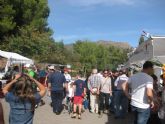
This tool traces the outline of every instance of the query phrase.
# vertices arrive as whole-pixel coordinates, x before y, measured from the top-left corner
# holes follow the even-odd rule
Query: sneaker
[[[104,112],[100,111],[99,116],[99,118],[102,118],[103,117],[103,113]]]
[[[110,116],[110,111],[109,110],[105,110],[104,113],[104,114],[108,114],[106,115]]]
[[[36,103],[35,108],[38,108],[38,104],[37,105]]]
[[[73,113],[71,117],[72,118],[76,118],[76,113]]]
[[[90,110],[90,113],[94,113],[94,111]]]
[[[60,115],[60,112],[56,112],[56,115]]]
[[[81,119],[81,114],[79,114],[78,117],[78,119]]]

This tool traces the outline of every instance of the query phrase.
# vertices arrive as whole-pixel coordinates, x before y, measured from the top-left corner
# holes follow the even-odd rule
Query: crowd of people
[[[9,124],[32,124],[35,111],[39,104],[44,105],[45,103],[42,99],[46,93],[51,97],[51,102],[50,104],[53,110],[56,115],[60,115],[62,111],[67,110],[71,117],[71,118],[75,118],[82,119],[81,115],[87,108],[91,114],[98,113],[98,118],[102,118],[105,113],[108,116],[114,115],[115,119],[123,119],[127,117],[127,113],[130,112],[134,113],[134,124],[165,124],[165,76],[161,75],[159,76],[163,81],[163,83],[158,82],[158,77],[154,73],[154,69],[152,62],[146,61],[143,66],[142,71],[132,75],[128,73],[128,70],[112,71],[106,69],[100,72],[96,69],[91,70],[91,73],[85,80],[79,72],[73,79],[69,73],[69,71],[66,67],[62,70],[52,65],[47,67],[47,71],[43,69],[38,70],[33,68],[29,65],[26,65],[21,75],[16,68],[13,74],[12,79],[3,89],[3,92],[6,100],[10,105],[10,109]]]

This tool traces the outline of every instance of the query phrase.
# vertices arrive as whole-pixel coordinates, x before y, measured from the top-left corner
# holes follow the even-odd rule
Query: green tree
[[[74,45],[73,50],[74,48],[74,54],[78,54],[79,56],[79,60],[81,63],[81,68],[85,68],[88,69],[87,71],[91,70],[93,67],[97,67],[100,70],[102,70],[106,68],[109,69],[114,69],[120,64],[124,63],[127,59],[127,53],[128,51],[124,49],[118,48],[110,45],[106,46],[104,45],[100,45],[96,43],[88,41],[77,41]]]
[[[53,62],[64,63],[65,61],[64,53],[62,52],[64,48],[64,46],[63,42],[56,43],[51,37],[52,33],[51,29],[47,26],[47,19],[49,15],[49,10],[47,0],[1,0],[1,5],[0,14],[3,16],[0,16],[0,43],[1,41],[0,49],[8,51],[16,52],[18,53],[34,59],[43,62],[47,62],[49,61],[53,63]]]
[[[12,30],[16,27],[16,23],[14,22],[14,18],[16,11],[14,10],[12,5],[7,2],[9,1],[5,0],[0,0],[0,40],[4,37],[2,36],[9,35]]]

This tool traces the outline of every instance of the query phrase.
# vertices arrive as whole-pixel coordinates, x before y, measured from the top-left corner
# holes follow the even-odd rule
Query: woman
[[[5,96],[6,101],[10,104],[10,111],[9,120],[9,124],[33,124],[33,118],[35,109],[35,105],[39,103],[41,99],[45,94],[46,91],[44,86],[36,80],[31,77],[27,75],[22,75],[18,74],[14,77],[16,78],[9,83],[3,88],[3,92]],[[35,92],[35,90],[33,90],[33,83],[35,83],[38,87],[40,90],[39,92]]]

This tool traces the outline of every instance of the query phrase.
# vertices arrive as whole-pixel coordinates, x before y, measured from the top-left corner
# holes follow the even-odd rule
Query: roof
[[[33,64],[34,63],[33,60],[30,59],[19,54],[11,52],[8,52],[0,50],[0,56],[6,58],[7,58],[7,59],[12,61],[12,63],[23,63],[27,64],[28,63],[29,64]]]

